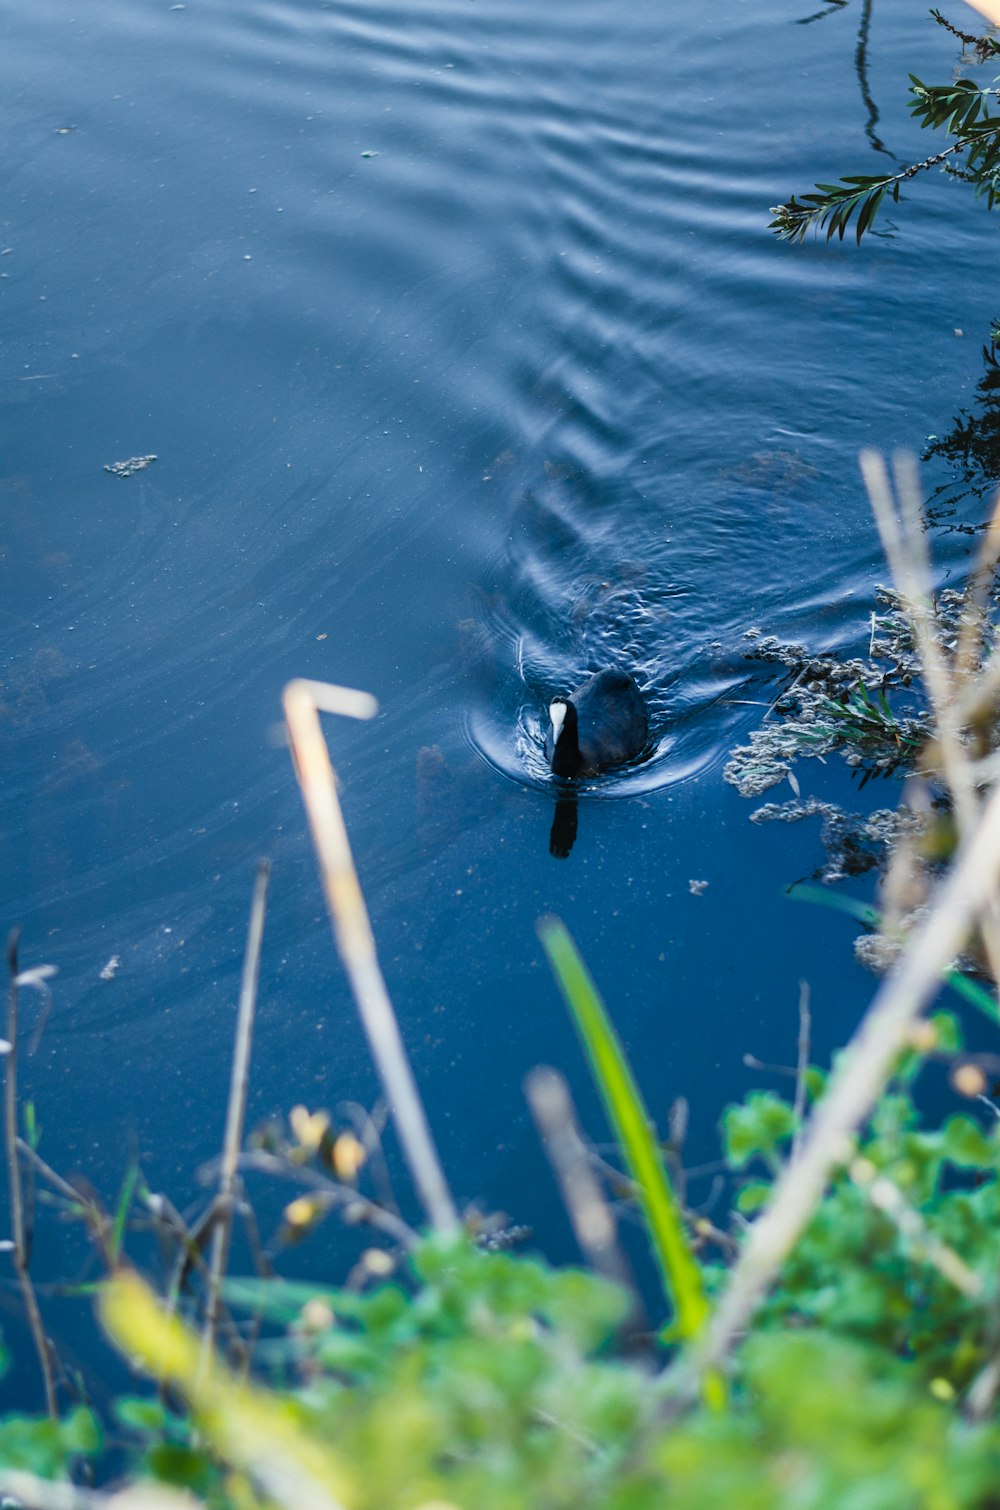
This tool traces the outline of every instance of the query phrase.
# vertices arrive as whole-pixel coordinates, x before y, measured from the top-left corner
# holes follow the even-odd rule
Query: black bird
[[[546,752],[553,774],[563,778],[590,776],[637,757],[642,751],[648,740],[648,717],[645,701],[633,677],[625,672],[607,669],[597,673],[567,697],[554,699],[549,708],[550,726],[546,740]]]

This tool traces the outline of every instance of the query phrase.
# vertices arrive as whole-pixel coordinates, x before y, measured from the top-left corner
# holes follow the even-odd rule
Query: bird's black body
[[[566,698],[555,699],[550,708],[550,725],[546,741],[546,754],[554,775],[565,778],[590,776],[637,757],[645,747],[648,737],[648,717],[645,701],[633,677],[625,672],[608,669],[597,673]]]

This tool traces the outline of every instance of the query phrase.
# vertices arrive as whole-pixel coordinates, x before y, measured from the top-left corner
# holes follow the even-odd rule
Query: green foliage
[[[985,195],[990,209],[996,201],[997,175],[1000,170],[1000,117],[988,114],[989,103],[1000,95],[997,89],[981,89],[973,80],[964,78],[943,86],[927,86],[910,74],[912,99],[911,112],[922,126],[940,130],[956,138],[955,150],[964,152],[964,167],[960,176],[974,184],[977,195]]]
[[[358,1509],[399,1510],[432,1501],[502,1510],[529,1503],[540,1508],[609,1503],[634,1477],[627,1459],[654,1407],[646,1372],[600,1354],[626,1313],[626,1297],[605,1282],[579,1270],[556,1270],[534,1259],[481,1251],[466,1240],[428,1238],[414,1251],[404,1284],[383,1285],[366,1294],[313,1286],[244,1281],[229,1286],[227,1298],[288,1322],[287,1335],[269,1351],[273,1366],[298,1381],[291,1389],[249,1393],[218,1367],[199,1384],[196,1343],[180,1343],[175,1329],[151,1327],[148,1310],[134,1310],[135,1294],[118,1304],[113,1331],[124,1342],[131,1326],[143,1349],[143,1365],[189,1395],[194,1430],[179,1431],[176,1419],[139,1412],[131,1401],[120,1415],[139,1437],[143,1471],[204,1494],[220,1484],[214,1459],[221,1453],[242,1478],[243,1504],[258,1505],[252,1486],[282,1466],[276,1450],[270,1459],[258,1408],[263,1402],[274,1419],[285,1413],[283,1444],[307,1464],[318,1443]]]
[[[1000,1265],[1000,1122],[986,1130],[968,1114],[950,1116],[939,1129],[924,1130],[908,1090],[884,1095],[854,1156],[838,1175],[784,1268],[781,1284],[766,1301],[758,1324],[763,1331],[794,1324],[865,1344],[886,1356],[906,1358],[925,1388],[942,1379],[952,1394],[966,1387],[991,1354],[993,1345],[989,1305],[962,1293],[929,1257],[933,1240],[955,1252],[982,1282],[984,1297],[993,1294]],[[739,1168],[756,1157],[775,1170],[778,1147],[794,1132],[793,1109],[777,1097],[756,1092],[723,1115],[727,1157]],[[908,1218],[898,1223],[872,1198],[871,1187],[876,1179],[886,1180],[901,1198]],[[737,1200],[737,1208],[751,1215],[767,1201],[770,1183],[757,1177],[746,1185]],[[934,1024],[939,1046],[959,1042],[948,1014],[937,1014]],[[909,1083],[915,1071],[908,1054],[901,1063],[901,1083]]]
[[[225,1284],[225,1304],[272,1329],[258,1347],[253,1380],[217,1356],[124,1265],[103,1288],[99,1309],[108,1334],[134,1366],[158,1382],[158,1396],[129,1395],[114,1405],[114,1471],[181,1491],[204,1510],[431,1510],[663,1510],[991,1510],[1000,1462],[1000,1419],[994,1406],[981,1420],[964,1409],[969,1390],[995,1361],[1000,1238],[1000,1119],[964,1110],[925,1126],[914,1091],[925,1058],[964,1055],[960,1023],[951,1013],[937,1012],[898,1058],[893,1079],[844,1159],[733,1360],[729,1388],[666,1410],[653,1346],[637,1359],[618,1350],[630,1298],[595,1275],[477,1246],[472,1237],[424,1236],[392,1276],[367,1288],[244,1278]],[[549,922],[542,935],[580,1030],[651,1227],[664,1218],[647,1194],[663,1173],[649,1118],[602,1005],[564,929]],[[808,1064],[798,1099],[756,1089],[722,1114],[722,1142],[735,1208],[724,1252],[768,1201],[808,1105],[823,1095],[826,1071]],[[79,1408],[58,1422],[12,1415],[0,1420],[0,1474],[17,1469],[64,1482],[102,1450],[93,1414]],[[685,1283],[701,1298],[725,1284],[725,1271],[693,1253],[684,1238]],[[136,1177],[128,1175],[117,1205],[115,1251],[125,1242]],[[681,1206],[663,1180],[674,1216],[705,1240],[711,1224]]]
[[[786,202],[771,209],[774,218],[769,226],[782,240],[801,241],[810,229],[826,230],[827,240],[836,235],[842,240],[856,212],[855,234],[858,244],[865,232],[871,228],[880,207],[887,196],[897,203],[905,174],[871,176],[859,175],[845,176],[837,185],[817,184],[815,193],[803,194],[799,200],[794,195]]]
[[[791,1106],[772,1092],[752,1092],[742,1104],[727,1108],[722,1119],[724,1152],[727,1160],[734,1169],[742,1169],[752,1160],[759,1157],[773,1170],[777,1170],[781,1155],[794,1135],[796,1120]]]
[[[737,1505],[743,1510],[867,1510],[986,1509],[1000,1459],[1000,1433],[994,1421],[976,1427],[963,1420],[957,1393],[983,1357],[989,1334],[988,1308],[962,1299],[906,1245],[846,1173],[834,1186],[766,1311],[738,1355],[732,1395],[724,1411],[698,1407],[676,1420],[658,1416],[656,1391],[645,1368],[619,1360],[607,1349],[624,1307],[622,1296],[591,1275],[552,1269],[535,1259],[483,1252],[468,1243],[422,1242],[404,1279],[363,1294],[325,1287],[243,1281],[229,1286],[229,1298],[286,1323],[286,1335],[270,1352],[273,1367],[289,1382],[271,1391],[272,1412],[291,1409],[295,1441],[323,1444],[350,1487],[349,1510],[408,1510],[427,1503],[495,1510],[568,1510],[581,1505],[601,1510],[692,1510]],[[900,1093],[886,1104],[862,1151],[886,1175],[909,1179],[911,1195],[935,1204],[935,1228],[986,1273],[997,1264],[996,1145],[950,1123],[938,1135],[921,1131],[910,1097]],[[119,1416],[147,1439],[140,1458],[145,1474],[192,1490],[225,1510],[263,1506],[260,1458],[253,1474],[230,1458],[224,1473],[204,1444],[221,1390],[238,1418],[237,1386],[220,1375],[196,1399],[186,1441],[175,1417],[129,1403]],[[992,1193],[939,1188],[948,1163],[976,1152]],[[755,1097],[752,1113],[767,1147],[778,1113]],[[161,1365],[175,1378],[167,1351]]]
[[[995,1429],[965,1427],[953,1409],[916,1384],[911,1365],[887,1353],[830,1334],[760,1332],[748,1339],[741,1356],[741,1407],[724,1416],[698,1415],[659,1442],[656,1460],[670,1483],[670,1510],[700,1510],[735,1505],[744,1510],[949,1510],[994,1504],[998,1445]]]
[[[157,1308],[149,1291],[126,1272],[113,1281],[102,1302],[106,1323],[122,1350],[168,1389],[164,1399],[130,1395],[116,1403],[114,1439],[133,1476],[184,1491],[209,1510],[269,1510],[308,1502],[357,1510],[414,1510],[419,1505],[538,1510],[692,1510],[737,1505],[743,1510],[987,1510],[1000,1461],[1000,1423],[993,1414],[979,1425],[963,1419],[963,1394],[995,1354],[994,1310],[1000,1261],[1000,1122],[961,1112],[925,1127],[912,1092],[923,1057],[914,1047],[901,1056],[894,1081],[831,1185],[736,1357],[728,1399],[664,1415],[650,1360],[630,1362],[616,1351],[628,1299],[601,1278],[529,1257],[481,1250],[471,1239],[424,1238],[395,1277],[365,1290],[276,1280],[230,1280],[225,1302],[279,1330],[260,1344],[257,1361],[272,1383],[250,1384],[216,1360],[205,1365],[197,1339]],[[747,1172],[734,1204],[745,1221],[765,1204],[800,1123],[791,1099],[756,1089],[722,1116],[723,1149],[735,1183]],[[13,1415],[0,1422],[0,1469],[23,1468],[44,1477],[63,1479],[101,1447],[93,1416],[80,1409],[58,1424]],[[959,1023],[943,1011],[931,1018],[922,1051],[946,1056],[963,1052]],[[958,1288],[936,1257],[942,1247],[960,1257],[982,1292]],[[824,1071],[806,1068],[807,1101],[823,1094]],[[876,1199],[880,1182],[897,1193],[904,1220]],[[698,1282],[715,1291],[723,1271],[705,1266]]]
[[[12,1414],[0,1419],[0,1467],[7,1469],[21,1469],[43,1479],[61,1479],[67,1476],[79,1460],[95,1456],[101,1450],[102,1438],[96,1419],[90,1410],[79,1406],[59,1421]]]

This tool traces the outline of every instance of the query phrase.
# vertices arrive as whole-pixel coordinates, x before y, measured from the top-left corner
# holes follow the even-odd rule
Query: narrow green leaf
[[[878,909],[855,898],[841,895],[826,888],[806,883],[798,883],[789,888],[786,894],[796,900],[811,902],[848,914],[867,927],[878,927],[881,921],[881,915]]]
[[[660,1270],[666,1296],[675,1313],[674,1332],[684,1342],[697,1337],[711,1313],[702,1274],[687,1242],[681,1210],[669,1183],[652,1128],[651,1121],[625,1055],[599,995],[565,927],[557,918],[544,918],[538,924],[539,937],[581,1037],[610,1122],[621,1145],[625,1161],[636,1186],[653,1252]]]
[[[876,928],[881,927],[882,915],[877,908],[853,898],[842,896],[823,887],[802,883],[788,888],[787,895],[795,899],[819,904],[850,915],[867,927]],[[982,1013],[995,1025],[1000,1020],[1000,1011],[992,993],[972,978],[953,968],[948,968],[942,972],[942,979],[953,991]]]
[[[111,1262],[116,1263],[120,1255],[124,1238],[125,1228],[139,1175],[138,1167],[133,1164],[127,1171],[122,1185],[114,1217],[111,1241]]]

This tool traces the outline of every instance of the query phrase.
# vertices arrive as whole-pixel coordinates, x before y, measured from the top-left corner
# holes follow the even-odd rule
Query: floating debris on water
[[[158,457],[154,454],[139,456],[105,465],[104,470],[111,475],[122,478],[129,477],[151,465]]]

